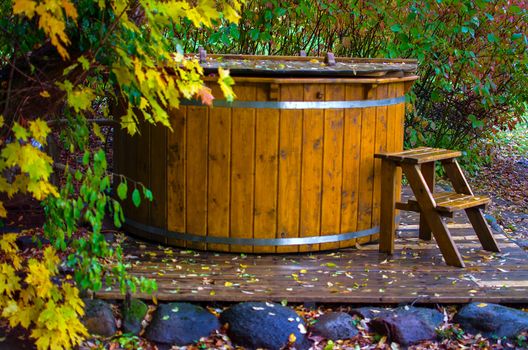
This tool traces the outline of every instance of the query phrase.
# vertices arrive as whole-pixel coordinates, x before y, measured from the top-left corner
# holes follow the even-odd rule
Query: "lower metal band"
[[[257,246],[280,246],[303,245],[339,242],[371,235],[379,233],[379,227],[375,227],[365,230],[331,235],[307,237],[262,239],[256,238],[242,238],[222,237],[204,236],[188,233],[180,233],[167,230],[142,224],[133,220],[127,219],[125,224],[130,227],[150,234],[159,235],[174,239],[194,242],[216,244],[238,245]]]
[[[405,102],[405,96],[400,97],[376,100],[335,101],[242,101],[238,100],[231,102],[224,100],[213,100],[213,107],[263,109],[343,109],[358,108],[375,107],[388,106],[403,103]],[[184,106],[197,106],[208,107],[197,100],[183,100],[179,103]]]

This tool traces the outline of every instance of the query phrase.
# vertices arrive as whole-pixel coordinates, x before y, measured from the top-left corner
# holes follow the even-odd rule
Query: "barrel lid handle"
[[[201,46],[200,46],[198,50],[199,54],[199,62],[201,63],[205,63],[206,61],[207,53],[205,49]]]
[[[329,66],[333,66],[336,65],[335,57],[333,53],[329,52],[328,51],[325,57],[325,64]]]

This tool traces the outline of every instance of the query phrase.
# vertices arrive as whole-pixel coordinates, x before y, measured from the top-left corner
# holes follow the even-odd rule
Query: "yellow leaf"
[[[288,338],[289,343],[291,344],[295,343],[297,339],[294,333],[291,333]]]
[[[4,218],[7,217],[7,212],[4,206],[2,201],[0,201],[0,218]]]
[[[231,5],[226,4],[224,7],[222,12],[225,19],[230,22],[234,23],[238,23],[240,16],[235,10],[235,9],[230,6]]]
[[[30,285],[35,287],[39,296],[43,298],[48,298],[51,294],[52,289],[53,285],[50,279],[51,278],[51,274],[44,264],[34,259],[29,259],[28,266],[28,272],[25,281]]]
[[[16,139],[19,140],[27,141],[27,139],[29,135],[28,131],[17,122],[15,122],[12,128],[14,134]]]
[[[229,70],[226,70],[220,67],[218,69],[219,75],[218,82],[225,97],[228,102],[232,102],[236,96],[234,92],[233,91],[232,87],[235,83],[233,79],[229,74]]]
[[[68,94],[68,104],[77,112],[89,109],[93,100],[96,97],[92,89],[85,87],[83,88],[76,89],[69,93]]]
[[[70,1],[66,0],[62,0],[62,6],[67,16],[71,18],[75,21],[77,19],[78,15],[77,11],[75,7]]]
[[[3,115],[0,115],[0,128],[4,126],[4,119]]]
[[[228,281],[227,280],[224,284],[225,287],[229,287],[233,286],[233,283]]]
[[[98,124],[94,122],[93,124],[92,122],[92,126],[94,134],[103,142],[105,141],[105,138],[101,131],[101,130]]]
[[[40,92],[40,96],[44,97],[45,98],[49,98],[50,96],[49,92],[47,90],[43,90],[45,91]]]
[[[51,131],[51,130],[45,121],[41,119],[37,119],[37,120],[29,122],[29,129],[31,132],[34,139],[40,143],[44,145],[47,143],[47,139],[46,141],[47,136]]]
[[[13,4],[13,13],[18,15],[22,15],[22,14],[26,16],[30,19],[34,16],[35,12],[36,4],[34,1],[30,0],[15,0]]]
[[[3,252],[8,254],[13,253],[17,253],[18,251],[18,247],[16,244],[16,240],[18,236],[16,233],[6,233],[1,236],[0,243],[0,248]]]
[[[482,308],[487,306],[489,304],[484,303],[480,303],[476,305],[478,306],[476,307]]]

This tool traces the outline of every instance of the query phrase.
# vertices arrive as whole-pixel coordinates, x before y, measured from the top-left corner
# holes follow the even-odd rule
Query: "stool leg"
[[[403,164],[402,167],[420,207],[421,212],[432,231],[436,241],[445,260],[448,265],[459,267],[465,267],[460,254],[454,242],[446,225],[435,208],[435,203],[431,193],[423,176],[418,165]]]
[[[429,189],[433,194],[435,185],[435,161],[422,164],[421,167],[422,174],[428,186]],[[429,241],[432,237],[432,233],[423,215],[420,212],[419,235],[420,239]]]
[[[380,240],[379,251],[384,253],[393,254],[394,250],[395,232],[396,229],[395,224],[395,211],[396,189],[396,166],[394,162],[387,160],[382,160],[381,169],[381,197],[382,195],[380,206]]]
[[[465,210],[469,220],[470,221],[481,244],[485,250],[495,252],[500,252],[498,245],[492,234],[491,230],[484,217],[479,207],[474,208],[469,208]],[[456,192],[473,195],[472,191],[456,159],[451,160],[453,161],[444,161],[443,165],[450,180],[451,181]]]

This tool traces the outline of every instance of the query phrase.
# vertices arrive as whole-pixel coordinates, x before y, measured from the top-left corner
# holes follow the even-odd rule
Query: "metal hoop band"
[[[405,96],[400,97],[376,100],[335,101],[240,101],[238,100],[231,102],[224,100],[213,100],[213,107],[232,108],[277,109],[343,109],[358,108],[375,107],[388,106],[403,103],[405,102]],[[208,107],[197,100],[183,100],[179,103],[184,106],[197,106]]]
[[[327,243],[339,242],[361,237],[367,236],[379,233],[379,226],[368,229],[359,231],[330,235],[307,237],[285,238],[260,239],[256,238],[242,238],[222,237],[204,236],[188,233],[181,233],[142,224],[133,220],[127,219],[126,225],[138,230],[155,235],[159,235],[175,239],[203,243],[256,246],[282,246],[301,245]]]

